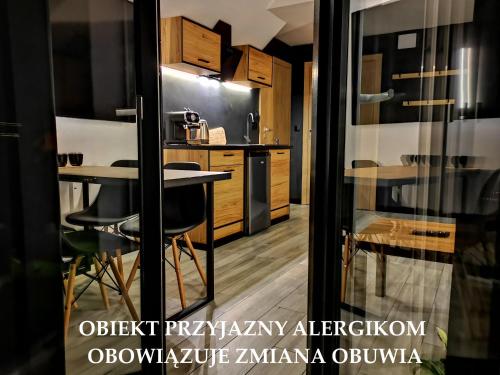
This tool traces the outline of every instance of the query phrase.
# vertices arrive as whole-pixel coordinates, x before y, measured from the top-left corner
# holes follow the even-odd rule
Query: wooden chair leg
[[[66,341],[68,335],[70,318],[71,314],[72,305],[74,298],[74,290],[76,275],[76,271],[78,267],[82,257],[78,257],[75,261],[70,264],[68,278],[67,291],[65,301],[64,324],[64,336]]]
[[[135,308],[131,300],[126,287],[125,283],[116,263],[114,258],[108,255],[108,261],[110,265],[119,287],[120,291],[132,317],[135,321],[139,321],[139,317]]]
[[[67,292],[67,288],[68,280],[63,276],[63,285],[64,293],[66,296]],[[74,298],[71,306],[75,309],[78,309],[78,305]]]
[[[129,291],[138,269],[140,264],[140,252],[138,252],[133,265],[130,272],[129,276],[127,280],[126,285],[127,292]],[[124,301],[123,296],[120,301],[121,303]]]
[[[123,280],[125,280],[124,270],[123,266],[123,262],[121,249],[116,249],[118,250],[115,250],[117,266],[118,270],[119,271],[121,275]],[[120,298],[120,303],[123,303],[123,298]]]
[[[347,279],[349,267],[350,251],[350,235],[346,234],[344,242],[343,260],[342,265],[342,269],[341,292],[341,302],[344,303],[345,301],[347,285]]]
[[[97,253],[93,258],[96,276],[99,279],[97,280],[99,285],[101,294],[105,309],[108,310],[110,306],[107,288],[102,282],[102,277],[104,276],[102,273],[102,267],[97,258]]]
[[[118,249],[115,251],[117,263],[118,269],[122,275],[122,278],[124,278],[123,262],[121,249]]]
[[[200,261],[190,239],[189,235],[186,233],[184,233],[184,238],[197,268],[201,278],[204,285],[207,285],[207,281],[206,276]]]
[[[176,238],[172,238],[172,246],[174,262],[175,270],[177,278],[178,285],[181,303],[182,308],[184,309],[186,308],[186,304],[185,289],[184,284],[183,277],[180,265],[180,257],[179,250],[177,244]]]
[[[137,255],[131,270],[128,278],[126,284],[127,291],[129,290],[135,277],[135,276],[140,264],[140,250]]]

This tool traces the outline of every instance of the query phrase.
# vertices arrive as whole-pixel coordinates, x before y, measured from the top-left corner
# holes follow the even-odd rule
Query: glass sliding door
[[[3,328],[1,344],[0,373],[7,374],[49,373],[54,374],[64,372],[64,356],[62,294],[62,279],[59,271],[61,262],[59,251],[59,211],[55,143],[55,128],[49,44],[50,36],[47,20],[47,9],[44,2],[9,1],[0,4],[0,126],[0,237],[0,294],[3,306],[1,313]]]
[[[97,334],[98,322],[110,329],[112,321],[139,321],[142,314],[140,272],[133,272],[142,251],[139,235],[132,235],[123,230],[123,225],[139,217],[141,207],[139,142],[136,118],[134,15],[134,4],[125,0],[99,1],[77,0],[49,0],[55,96],[62,247],[61,282],[65,291],[65,314],[64,319],[66,362],[66,373],[131,373],[141,369],[141,364],[134,360],[130,365],[102,354],[109,350],[118,352],[122,349],[141,349],[140,336],[123,337]]]
[[[372,2],[350,1],[349,31],[343,36],[348,45],[342,230],[343,234],[341,291],[342,317],[346,322],[376,320],[391,322],[400,321],[424,327],[424,335],[392,336],[348,336],[341,339],[341,348],[376,349],[405,351],[404,360],[391,365],[373,354],[359,363],[342,364],[339,372],[346,374],[411,374],[436,369],[446,369],[446,373],[492,373],[498,370],[497,320],[498,306],[498,220],[500,177],[500,161],[497,146],[500,135],[500,112],[494,101],[500,76],[495,70],[500,54],[500,48],[496,40],[499,28],[495,15],[500,10],[499,3],[490,0],[428,1],[401,0]],[[414,350],[423,361],[420,365],[410,358]]]
[[[158,324],[158,331],[152,336],[131,335],[121,336],[112,334],[118,320],[129,326],[138,320],[164,321],[164,256],[161,214],[163,187],[160,146],[158,73],[157,2],[72,0],[52,0],[50,4],[50,21],[52,33],[61,212],[62,260],[62,281],[65,292],[65,308],[64,325],[67,373],[108,373],[125,374],[138,372],[163,373],[163,363],[140,363],[138,350],[163,349],[163,324]]]

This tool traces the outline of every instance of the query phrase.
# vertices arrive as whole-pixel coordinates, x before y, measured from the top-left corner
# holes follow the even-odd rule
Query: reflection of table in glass
[[[415,215],[393,214],[375,212],[360,214],[355,223],[354,233],[346,235],[344,248],[341,298],[344,302],[347,278],[350,262],[360,248],[374,252],[377,257],[376,295],[381,297],[385,296],[386,284],[386,255],[392,255],[406,257],[413,257],[415,250],[439,255],[432,260],[448,262],[455,249],[455,241],[456,227],[455,222],[451,219],[435,217],[428,217]]]
[[[346,189],[345,194],[345,200],[352,202],[356,200],[356,208],[369,210],[382,209],[381,207],[376,208],[377,196],[377,189],[381,193],[386,196],[382,201],[391,202],[392,198],[392,188],[400,188],[406,185],[429,184],[442,180],[443,181],[452,177],[460,179],[462,186],[462,190],[466,189],[464,185],[467,178],[481,172],[488,172],[488,170],[480,168],[461,167],[457,168],[451,167],[447,167],[442,171],[440,167],[420,166],[409,166],[398,165],[394,166],[386,166],[362,168],[345,169],[344,176],[344,181]],[[401,203],[399,198],[395,205],[399,207]]]
[[[207,255],[207,298],[189,307],[181,312],[177,318],[180,318],[189,314],[201,306],[213,300],[214,296],[214,258],[213,253],[214,249],[213,232],[213,186],[215,181],[231,179],[231,173],[225,172],[216,172],[181,170],[164,170],[164,188],[178,187],[191,185],[202,184],[206,184],[207,204],[207,218],[206,233],[207,243],[206,247]],[[137,168],[110,167],[104,166],[82,166],[80,167],[65,167],[59,168],[59,180],[61,181],[82,183],[83,204],[84,208],[89,206],[89,184],[112,184],[119,180],[138,180],[139,172]]]

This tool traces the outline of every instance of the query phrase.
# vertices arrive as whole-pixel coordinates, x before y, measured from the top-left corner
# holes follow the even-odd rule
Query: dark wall
[[[115,109],[130,108],[135,105],[135,92],[133,4],[123,0],[50,0],[52,39],[56,104],[56,112],[59,116],[116,121],[128,121],[135,122],[134,118],[115,117]]]
[[[304,73],[304,63],[312,60],[312,56],[313,44],[292,47],[274,38],[264,50],[292,64],[292,91],[291,114],[291,143],[292,147],[291,152],[290,191],[290,200],[294,203],[300,203],[301,199],[302,179],[302,141],[303,109]]]
[[[186,106],[192,110],[200,113],[201,118],[207,120],[209,128],[224,127],[228,143],[244,143],[243,137],[246,132],[246,121],[248,113],[258,111],[259,105],[259,90],[254,89],[249,92],[240,92],[228,89],[221,85],[217,87],[205,86],[197,81],[192,81],[172,76],[164,73],[162,80],[162,92],[163,116],[165,135],[168,139],[168,129],[166,112],[175,111],[182,111]],[[251,139],[253,143],[258,143],[259,134],[258,129],[252,129]]]
[[[402,107],[402,101],[411,100],[442,99],[455,99],[456,103],[453,109],[453,118],[493,118],[500,117],[500,108],[497,103],[498,89],[500,81],[496,70],[500,62],[500,54],[498,50],[498,36],[500,32],[500,24],[496,16],[500,11],[500,3],[495,1],[476,0],[473,22],[432,28],[363,37],[363,55],[383,53],[381,92],[394,88],[397,98],[380,104],[380,123],[397,123],[427,121],[443,121],[446,112],[442,106],[428,107]],[[392,75],[396,73],[408,73],[419,72],[422,66],[425,71],[432,71],[433,67],[437,70],[460,69],[463,50],[468,56],[466,60],[470,61],[470,67],[464,66],[469,77],[465,80],[471,85],[463,99],[460,87],[460,76],[438,77],[434,79],[415,79],[393,80]],[[398,35],[409,33],[417,33],[416,48],[398,50]],[[354,72],[359,68],[354,65]]]
[[[424,71],[432,71],[434,66],[436,70],[459,69],[460,60],[456,57],[461,48],[469,44],[467,38],[471,31],[472,24],[460,24],[433,28],[407,31],[396,33],[368,36],[363,39],[363,55],[382,53],[382,74],[381,91],[394,90],[397,96],[395,99],[380,104],[380,123],[398,123],[428,121],[443,121],[446,112],[443,106],[425,107],[406,107],[402,105],[402,101],[442,99],[458,99],[457,86],[458,76],[446,76],[433,79],[412,79],[394,80],[391,75],[395,74],[420,72],[422,65]],[[415,33],[417,37],[416,48],[398,49],[398,35]]]

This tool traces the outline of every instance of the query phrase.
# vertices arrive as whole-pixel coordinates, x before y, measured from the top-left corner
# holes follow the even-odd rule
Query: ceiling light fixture
[[[234,91],[245,92],[249,92],[252,90],[249,87],[233,83],[229,82],[223,82],[222,85],[226,88]]]
[[[162,66],[161,69],[162,73],[174,77],[191,81],[197,81],[198,77],[198,76],[189,73],[174,69],[168,67]]]

